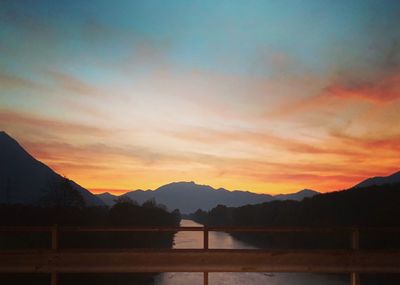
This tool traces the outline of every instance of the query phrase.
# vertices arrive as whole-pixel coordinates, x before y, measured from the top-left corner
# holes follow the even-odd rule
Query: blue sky
[[[328,67],[333,59],[332,51],[345,42],[349,49],[356,49],[362,53],[367,52],[372,38],[377,37],[376,33],[398,34],[395,24],[400,4],[395,1],[306,1],[293,0],[289,1],[119,1],[115,3],[108,1],[2,1],[2,35],[7,38],[5,45],[15,49],[38,48],[40,56],[72,56],[85,55],[115,61],[122,60],[137,46],[144,42],[161,49],[163,53],[175,63],[185,68],[203,68],[221,71],[254,72],[251,67],[259,61],[258,54],[264,52],[284,52],[316,70]],[[21,42],[27,37],[31,37],[29,46],[21,47]],[[53,40],[57,42],[49,46],[47,41]],[[268,68],[262,72],[269,72]]]

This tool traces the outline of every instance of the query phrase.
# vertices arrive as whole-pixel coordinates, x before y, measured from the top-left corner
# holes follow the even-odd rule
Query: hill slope
[[[34,158],[26,151],[12,138],[4,132],[0,132],[0,203],[14,204],[18,203],[25,204],[40,204],[43,197],[60,185],[65,179],[47,166]],[[80,193],[86,205],[91,206],[105,205],[100,199],[73,181],[69,180],[69,186],[73,189]]]
[[[249,205],[238,207],[231,207],[219,206],[206,213],[207,217],[203,217],[204,213],[198,213],[198,215],[192,215],[194,219],[201,222],[207,221],[212,226],[253,226],[257,227],[272,226],[323,226],[327,227],[336,226],[396,226],[400,225],[400,207],[398,206],[400,202],[400,183],[393,184],[378,185],[362,188],[352,188],[345,190],[320,194],[301,201],[275,201],[263,203],[255,205]]]
[[[373,186],[378,186],[388,184],[388,185],[400,183],[400,171],[397,172],[387,176],[378,176],[370,178],[367,179],[354,186],[353,188],[363,188]]]

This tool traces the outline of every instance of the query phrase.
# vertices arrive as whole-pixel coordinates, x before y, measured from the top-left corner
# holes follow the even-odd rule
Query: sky
[[[192,181],[217,187],[246,190],[261,193],[291,193],[307,187],[323,192],[347,188],[370,176],[387,175],[400,169],[400,2],[388,0],[268,0],[136,1],[80,1],[2,0],[0,4],[0,128],[15,138],[35,157],[62,174],[96,193],[107,191],[119,193],[134,189],[152,189],[174,181]]]

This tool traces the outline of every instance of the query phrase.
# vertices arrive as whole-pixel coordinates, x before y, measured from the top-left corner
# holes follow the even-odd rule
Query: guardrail
[[[297,272],[320,273],[350,273],[351,285],[360,285],[359,273],[400,273],[400,250],[361,250],[359,244],[360,232],[368,231],[391,232],[400,232],[400,228],[355,227],[347,228],[288,227],[284,228],[216,227],[79,227],[66,226],[62,227],[55,225],[51,227],[30,227],[22,226],[0,227],[0,232],[51,232],[51,250],[10,250],[0,251],[0,273],[51,273],[51,285],[58,285],[58,273],[80,273],[103,272],[112,273],[135,272],[203,272],[204,285],[208,285],[208,272]],[[60,232],[178,232],[180,231],[192,231],[203,232],[203,249],[154,249],[72,250],[61,249],[58,244]],[[286,233],[328,233],[347,232],[350,236],[350,249],[338,250],[271,250],[253,249],[249,250],[233,249],[209,249],[209,231],[229,232]]]

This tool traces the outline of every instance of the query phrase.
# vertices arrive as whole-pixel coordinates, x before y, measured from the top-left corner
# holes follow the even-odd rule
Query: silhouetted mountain
[[[108,193],[97,195],[108,205],[113,205],[118,197],[128,197],[136,201],[140,204],[150,199],[154,199],[159,203],[166,205],[170,210],[177,208],[183,213],[191,213],[200,208],[207,211],[220,204],[230,207],[237,207],[249,204],[256,204],[278,200],[293,200],[300,201],[305,198],[312,197],[320,193],[313,190],[305,189],[295,193],[274,195],[264,194],[258,194],[246,191],[229,191],[223,188],[215,189],[206,185],[199,185],[192,182],[176,182],[162,186],[155,190],[135,190],[120,196],[116,196]],[[386,177],[375,177],[367,179],[352,188],[363,188],[376,185],[391,184],[400,183],[400,172],[398,172]]]
[[[389,185],[393,184],[400,183],[400,171],[397,172],[388,176],[380,176],[369,178],[354,186],[353,188],[363,188],[372,186],[376,186],[388,184]]]
[[[300,201],[304,199],[304,198],[311,197],[315,195],[320,194],[319,192],[309,189],[304,189],[295,193],[289,194],[281,194],[273,196],[274,200],[293,200]]]
[[[44,202],[54,204],[62,201],[65,197],[69,198],[73,197],[74,192],[78,193],[87,206],[104,205],[101,199],[100,199],[76,183],[61,176],[44,164],[34,158],[27,152],[12,138],[4,132],[0,132],[0,203],[13,204],[21,203],[22,204],[40,204]]]
[[[106,205],[114,205],[116,202],[116,200],[119,196],[114,195],[108,192],[103,192],[105,193],[97,194],[97,197],[101,199]]]
[[[150,190],[137,190],[129,192],[120,197],[128,197],[136,201],[140,204],[150,199],[154,199],[159,203],[166,205],[171,210],[178,209],[183,213],[190,213],[200,208],[205,210],[209,210],[219,204],[235,207],[250,204],[256,204],[274,200],[276,199],[281,200],[292,199],[297,200],[312,196],[319,193],[311,190],[305,190],[292,194],[274,196],[266,194],[258,194],[246,191],[229,191],[223,188],[215,189],[207,185],[199,185],[193,182],[175,182],[160,187],[154,191]],[[113,205],[114,201],[118,196],[111,197],[110,194],[103,193],[98,195],[107,205]]]

